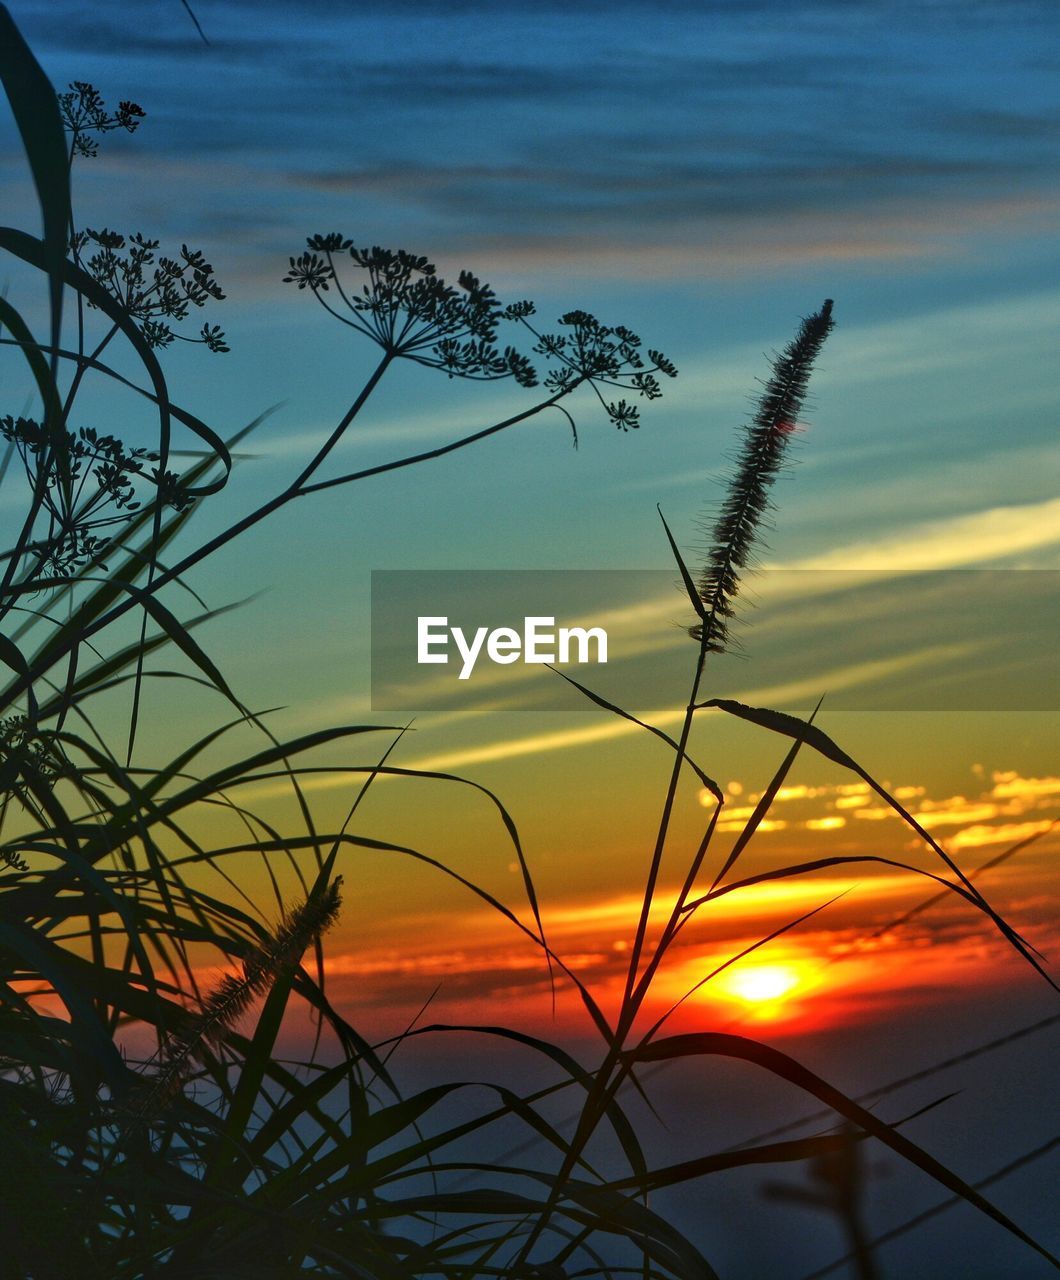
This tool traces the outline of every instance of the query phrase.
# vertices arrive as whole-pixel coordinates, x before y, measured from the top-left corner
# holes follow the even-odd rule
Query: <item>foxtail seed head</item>
[[[728,644],[728,623],[734,612],[733,602],[740,586],[740,572],[748,564],[756,534],[769,504],[768,492],[783,461],[789,438],[796,427],[813,364],[832,326],[832,299],[826,299],[820,311],[804,319],[795,338],[774,361],[771,374],[751,422],[746,426],[735,473],[731,477],[722,507],[710,530],[710,547],[697,586],[703,609],[701,622],[690,628],[690,634],[710,651],[723,652]]]

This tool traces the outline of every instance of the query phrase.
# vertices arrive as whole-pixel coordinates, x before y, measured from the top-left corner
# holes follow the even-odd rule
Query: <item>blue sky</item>
[[[224,499],[199,517],[204,531],[271,492],[337,420],[373,363],[374,351],[279,278],[308,233],[338,229],[358,240],[425,252],[449,271],[468,265],[507,297],[533,296],[545,321],[575,306],[630,326],[673,358],[682,372],[634,433],[618,434],[586,395],[573,403],[582,447],[555,413],[451,459],[299,503],[202,571],[212,602],[266,588],[280,654],[307,642],[319,651],[314,674],[362,700],[367,688],[362,616],[371,568],[665,568],[657,501],[691,554],[767,356],[826,295],[836,298],[837,326],[815,376],[808,424],[777,487],[777,527],[761,557],[767,564],[853,567],[876,555],[888,567],[1055,567],[1057,541],[1054,337],[1058,317],[1056,17],[1051,4],[722,4],[626,5],[197,3],[210,44],[204,47],[178,0],[86,5],[17,0],[11,8],[56,84],[90,78],[108,97],[140,100],[149,116],[136,136],[108,135],[98,158],[76,166],[78,220],[204,247],[230,297],[206,317],[228,330],[231,355],[176,348],[166,358],[175,397],[225,433],[275,405]],[[444,441],[532,403],[533,394],[505,384],[468,387],[410,367],[391,371],[335,460],[340,470]],[[0,156],[9,200],[29,212],[29,185],[9,130]],[[138,410],[90,386],[82,404],[137,433]],[[247,676],[269,701],[278,660],[253,654]],[[300,600],[322,601],[328,624],[306,637]]]
[[[108,97],[140,100],[149,116],[136,136],[114,135],[74,173],[79,220],[203,247],[230,297],[207,316],[228,330],[231,355],[176,348],[166,356],[174,396],[224,433],[274,405],[223,499],[198,517],[203,532],[271,493],[337,420],[374,362],[374,352],[280,278],[307,233],[338,229],[358,240],[425,252],[449,271],[469,265],[508,298],[533,296],[545,321],[575,306],[630,326],[674,359],[681,372],[635,433],[618,434],[587,395],[572,403],[582,445],[554,413],[456,457],[296,504],[203,568],[197,584],[214,604],[261,589],[260,618],[274,640],[244,656],[245,693],[267,705],[290,698],[307,715],[366,706],[368,572],[374,568],[667,568],[656,502],[692,555],[767,355],[824,296],[835,297],[837,324],[814,380],[808,424],[776,489],[777,519],[762,561],[786,566],[916,568],[1057,567],[1055,388],[1058,115],[1054,7],[1047,4],[844,4],[506,5],[196,3],[211,44],[204,47],[178,0],[85,5],[17,0],[12,9],[55,83],[91,79]],[[533,394],[505,384],[465,386],[408,366],[391,371],[335,460],[340,471],[439,443],[532,403]],[[82,404],[136,434],[140,409],[89,386]],[[9,199],[29,211],[29,186],[10,132],[0,156]],[[239,649],[244,613],[217,624],[220,650]]]
[[[626,322],[708,368],[742,341],[762,349],[788,332],[795,317],[834,292],[843,337],[889,321],[944,375],[963,350],[975,362],[987,342],[954,326],[954,312],[1001,305],[1031,328],[1048,305],[1055,253],[1057,102],[1049,40],[1057,21],[1048,4],[670,5],[661,17],[644,5],[351,5],[201,3],[195,7],[213,43],[204,49],[177,0],[136,6],[15,3],[13,8],[56,81],[90,77],[110,96],[141,99],[150,117],[137,138],[110,138],[104,156],[78,173],[83,219],[140,224],[166,239],[198,237],[230,286],[229,327],[284,302],[286,329],[299,314],[276,278],[306,233],[338,227],[362,242],[399,245],[472,268],[508,291],[531,291],[547,305],[621,306]],[[1000,331],[995,381],[1013,373],[1030,393],[1035,370],[1009,363]],[[982,395],[949,384],[929,401],[973,406]],[[981,444],[988,433],[974,426],[962,441],[946,437],[947,457]],[[1031,421],[1005,432],[1008,444],[1042,437]],[[115,180],[125,183],[120,211],[112,201]],[[314,330],[289,336],[296,353]],[[939,319],[928,346],[924,317]]]

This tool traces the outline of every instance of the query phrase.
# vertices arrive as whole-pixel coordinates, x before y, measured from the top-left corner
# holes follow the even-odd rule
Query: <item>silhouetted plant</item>
[[[311,236],[308,251],[291,262],[286,279],[311,290],[338,318],[382,347],[382,359],[324,444],[282,491],[170,567],[161,569],[150,550],[145,561],[152,596],[211,553],[296,497],[425,461],[465,447],[552,408],[560,409],[577,435],[573,419],[560,402],[587,382],[613,421],[623,429],[638,425],[636,407],[607,399],[602,389],[615,386],[651,400],[661,393],[652,372],[675,376],[676,368],[654,350],[648,367],[638,354],[639,338],[625,327],[607,328],[584,312],[571,312],[560,320],[574,331],[561,339],[538,334],[528,322],[534,306],[526,301],[502,307],[491,289],[466,270],[450,286],[425,258],[379,248],[359,249],[341,235]],[[162,537],[161,512],[185,512],[195,499],[221,490],[231,465],[224,443],[207,426],[170,402],[161,368],[151,357],[177,340],[199,342],[218,353],[229,350],[222,329],[206,323],[194,339],[173,328],[192,311],[224,296],[203,253],[182,246],[179,256],[158,256],[158,241],[137,233],[128,237],[108,229],[75,231],[70,215],[68,283],[73,283],[77,312],[77,349],[58,353],[74,367],[68,388],[58,389],[42,420],[8,417],[6,435],[22,457],[34,495],[21,540],[11,549],[0,591],[0,618],[29,586],[68,580],[87,569],[107,569],[102,558],[115,542],[115,530],[139,510],[153,522],[155,544]],[[503,420],[432,449],[349,474],[317,479],[321,468],[362,409],[392,360],[405,359],[470,380],[510,378],[525,389],[537,386],[537,374],[527,356],[494,341],[500,324],[513,322],[526,327],[549,362],[545,398]],[[83,379],[90,374],[130,384],[101,358],[119,335],[134,343],[154,386],[146,393],[159,407],[158,450],[128,450],[115,437],[68,426]],[[65,156],[67,170],[75,157],[97,155],[96,133],[136,129],[145,113],[136,104],[124,103],[111,113],[93,85],[78,81],[59,100],[61,119],[70,140]],[[172,419],[193,430],[226,473],[205,483],[193,483],[170,468]],[[128,590],[91,618],[85,630],[69,627],[46,648],[49,665],[74,656],[77,648],[144,601]],[[367,273],[367,282],[354,292],[339,282],[336,254]],[[21,232],[8,249],[40,266],[40,260]],[[102,311],[106,324],[98,338],[88,338],[87,311]],[[32,668],[8,696],[19,697],[46,668]],[[88,460],[83,448],[93,442],[111,458]],[[0,340],[28,350],[28,332]],[[341,314],[322,297],[331,287],[342,304]],[[197,478],[210,469],[196,464]]]
[[[120,101],[116,110],[108,111],[98,90],[89,82],[75,81],[70,84],[69,91],[57,95],[62,121],[70,136],[70,156],[92,157],[98,154],[98,141],[89,135],[94,133],[101,134],[118,129],[131,133],[136,131],[146,112],[133,101]]]
[[[32,492],[40,487],[43,507],[49,523],[47,537],[26,547],[29,553],[39,553],[38,585],[47,586],[49,575],[62,579],[91,563],[106,569],[100,558],[110,541],[96,531],[124,523],[142,504],[135,496],[139,480],[166,491],[162,501],[179,509],[180,499],[159,471],[148,464],[158,461],[160,455],[141,448],[129,450],[114,436],[98,434],[93,428],[81,427],[77,432],[49,429],[35,419],[0,417],[0,435],[12,446],[22,462]]]
[[[242,958],[238,975],[228,975],[202,1000],[199,1008],[158,1049],[155,1072],[145,1075],[144,1085],[136,1090],[131,1109],[137,1120],[149,1119],[170,1101],[188,1077],[195,1061],[203,1058],[205,1048],[221,1046],[256,1002],[270,991],[279,977],[296,969],[304,954],[337,920],[341,903],[341,877],[335,877],[318,893],[285,914],[274,934],[251,948]]]
[[[769,502],[769,490],[784,459],[790,437],[795,430],[813,365],[832,326],[832,300],[826,300],[820,311],[804,321],[797,336],[776,361],[753,420],[747,428],[736,474],[732,478],[721,510],[709,532],[712,540],[698,583],[701,621],[689,630],[710,651],[723,652],[728,640],[728,623],[739,584],[739,571],[745,568]]]
[[[677,740],[564,675],[565,679],[598,706],[636,723],[670,746],[674,757],[628,961],[624,992],[616,1016],[610,1021],[578,979],[570,973],[607,1048],[602,1063],[596,1068],[547,1201],[529,1226],[511,1274],[518,1275],[544,1241],[572,1186],[588,1145],[636,1072],[648,1063],[722,1057],[746,1061],[812,1094],[863,1133],[875,1137],[983,1211],[1042,1253],[1042,1249],[985,1198],[898,1131],[786,1055],[748,1037],[716,1032],[663,1036],[659,1033],[680,1005],[722,971],[817,914],[818,906],[729,958],[699,980],[645,1030],[637,1025],[655,978],[680,932],[712,902],[742,889],[845,865],[880,863],[938,881],[991,920],[1006,940],[1051,983],[1033,950],[992,907],[935,840],[894,797],[813,724],[788,715],[723,699],[698,700],[708,654],[723,652],[739,584],[738,570],[746,566],[768,504],[768,491],[779,468],[805,396],[812,367],[833,324],[831,299],[803,321],[795,338],[775,361],[750,426],[744,430],[736,466],[713,527],[714,539],[697,586],[667,525],[663,522],[689,600],[701,622],[691,630],[699,645],[688,701]],[[914,830],[954,877],[949,880],[906,863],[873,855],[833,856],[727,880],[764,819],[803,744],[858,774]],[[794,740],[792,745],[705,891],[699,886],[726,800],[721,788],[690,758],[691,735],[698,711],[716,708]],[[681,778],[686,766],[714,801],[695,851],[687,861],[680,888],[657,937],[649,941],[648,926],[655,904]],[[787,1149],[784,1144],[721,1154],[631,1176],[612,1185],[643,1192],[747,1161],[796,1158],[827,1159],[834,1155],[837,1140],[829,1135]],[[567,1246],[552,1258],[564,1264],[574,1250]]]
[[[82,262],[88,274],[111,294],[128,317],[138,322],[151,349],[169,347],[175,339],[205,344],[213,353],[229,351],[219,327],[205,324],[196,339],[177,333],[166,320],[180,321],[187,317],[190,307],[202,308],[209,299],[222,300],[225,296],[213,276],[213,269],[200,252],[181,247],[179,258],[155,257],[160,242],[137,233],[127,237],[107,229],[100,231],[85,229],[72,236],[72,249],[75,260]],[[86,247],[93,247],[89,256],[85,256]]]
[[[650,351],[651,366],[647,368],[639,354],[640,338],[626,327],[607,328],[586,311],[571,311],[558,322],[573,331],[568,335],[541,334],[528,322],[536,308],[526,300],[503,306],[490,287],[469,272],[460,272],[457,287],[447,284],[427,258],[378,248],[360,249],[339,233],[308,237],[308,250],[291,261],[285,281],[309,290],[330,314],[376,343],[389,358],[404,358],[459,378],[491,381],[510,377],[526,389],[539,385],[539,374],[531,362],[513,346],[497,347],[496,336],[501,323],[514,322],[526,328],[536,340],[532,350],[552,362],[543,385],[558,397],[568,394],[584,383],[591,384],[613,423],[623,430],[640,425],[637,408],[623,401],[606,401],[599,387],[623,388],[651,400],[663,394],[653,372],[675,378],[677,370],[660,352]],[[336,266],[336,254],[346,255],[369,276],[359,289],[345,287]],[[325,297],[333,285],[341,310]]]

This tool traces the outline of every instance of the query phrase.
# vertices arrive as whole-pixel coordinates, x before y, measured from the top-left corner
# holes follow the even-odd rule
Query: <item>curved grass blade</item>
[[[51,323],[51,344],[53,351],[58,348],[61,328],[62,294],[68,230],[71,218],[68,161],[65,134],[54,89],[30,50],[5,5],[0,4],[0,74],[31,170],[41,210],[44,233],[38,265],[48,274]]]
[[[919,1146],[839,1090],[779,1050],[742,1036],[710,1032],[685,1034],[657,1040],[628,1054],[636,1063],[717,1056],[749,1062],[805,1091],[885,1145],[999,1224],[1060,1270],[1059,1260],[965,1181]]]
[[[595,704],[635,724],[651,733],[663,741],[676,752],[680,751],[679,744],[664,731],[640,719],[616,704],[612,703],[579,682],[558,668],[545,664],[551,670],[570,684]],[[717,783],[708,776],[686,752],[682,755],[684,760],[694,772],[701,783],[715,798],[719,804],[724,804],[724,795]]]
[[[803,739],[797,738],[761,796],[745,826],[738,836],[728,856],[713,881],[712,889],[717,887],[736,862],[753,837],[771,807],[799,752]],[[808,723],[812,722],[821,704],[819,701]]]
[[[1054,989],[1060,990],[1060,986],[1050,977],[1025,941],[990,904],[943,848],[908,810],[851,757],[817,727],[789,714],[750,706],[728,699],[712,699],[698,704],[697,708],[716,708],[807,744],[820,754],[855,773],[918,834],[960,881],[971,898],[990,918],[1001,933],[1010,943]]]

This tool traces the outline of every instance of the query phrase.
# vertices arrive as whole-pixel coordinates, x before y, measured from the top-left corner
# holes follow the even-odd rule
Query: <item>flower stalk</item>
[[[733,602],[739,588],[740,572],[747,567],[756,535],[769,504],[769,490],[782,464],[791,435],[795,432],[815,359],[833,325],[831,299],[826,299],[819,311],[803,320],[798,333],[776,360],[753,419],[747,427],[735,475],[731,477],[724,503],[710,531],[711,542],[697,588],[702,605],[701,622],[690,628],[690,634],[703,644],[705,651],[723,652],[729,643],[729,621],[734,612]]]

